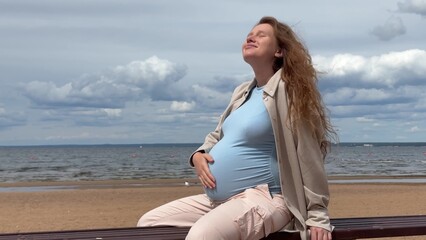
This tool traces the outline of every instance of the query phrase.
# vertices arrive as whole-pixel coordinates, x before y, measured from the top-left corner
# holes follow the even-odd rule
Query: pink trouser
[[[223,202],[213,202],[204,194],[187,197],[173,201],[150,211],[141,217],[137,225],[138,227],[149,226],[184,226],[191,227],[186,239],[193,240],[210,239],[214,240],[223,239],[231,240],[238,239],[244,240],[255,239],[260,239],[283,228],[291,219],[291,217],[282,195],[276,193],[272,198],[267,185],[260,185],[255,188],[248,189],[241,193],[234,196]]]

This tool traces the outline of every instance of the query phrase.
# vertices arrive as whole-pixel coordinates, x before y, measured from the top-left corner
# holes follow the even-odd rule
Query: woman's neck
[[[257,82],[257,86],[260,87],[265,85],[274,74],[274,72],[271,66],[267,66],[269,67],[256,67],[258,68],[252,67],[255,75],[255,78]]]

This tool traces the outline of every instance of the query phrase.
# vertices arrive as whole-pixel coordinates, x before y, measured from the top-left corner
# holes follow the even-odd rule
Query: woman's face
[[[244,60],[249,64],[253,63],[257,61],[261,61],[268,64],[273,64],[274,57],[278,57],[282,56],[276,40],[272,26],[268,24],[260,24],[256,25],[248,35],[245,41],[242,46],[242,52]]]

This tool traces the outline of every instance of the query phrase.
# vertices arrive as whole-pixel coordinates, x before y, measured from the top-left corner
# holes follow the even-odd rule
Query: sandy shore
[[[82,182],[46,183],[0,183],[0,233],[19,232],[103,228],[130,227],[135,225],[141,215],[152,208],[181,197],[201,193],[202,189],[192,180],[147,180]],[[352,217],[426,214],[426,183],[421,183],[359,183],[355,184],[330,184],[331,197],[330,213],[333,218],[346,217]],[[185,181],[192,182],[190,187],[184,185]]]

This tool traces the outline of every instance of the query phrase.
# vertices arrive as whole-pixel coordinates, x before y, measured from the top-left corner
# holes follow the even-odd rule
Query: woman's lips
[[[257,48],[257,46],[253,44],[247,44],[245,47],[245,49]]]

